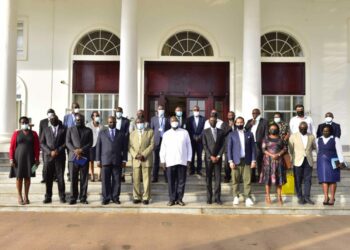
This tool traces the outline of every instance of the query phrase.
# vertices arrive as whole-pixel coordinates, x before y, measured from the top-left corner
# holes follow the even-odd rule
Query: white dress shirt
[[[166,167],[169,167],[177,165],[182,165],[186,166],[188,161],[192,161],[192,150],[190,138],[187,130],[180,128],[175,129],[177,130],[171,129],[164,133],[160,151],[160,159],[161,163],[166,163]]]
[[[221,129],[221,127],[223,123],[223,122],[222,120],[218,118],[217,120],[216,127],[217,128]],[[211,127],[209,121],[209,119],[205,121],[204,129],[210,128]]]
[[[301,137],[304,147],[304,149],[306,149],[308,141],[308,134],[302,135],[304,134],[299,133]]]
[[[342,151],[342,147],[340,141],[341,140],[337,137],[331,136],[327,138],[326,138],[323,136],[322,136],[318,138],[316,142],[317,148],[317,152],[318,150],[318,142],[321,138],[322,139],[324,144],[327,144],[330,139],[331,138],[335,138],[335,145],[337,156],[339,160],[340,163],[343,163],[344,161],[344,159]]]
[[[258,116],[255,120],[255,124],[251,127],[251,131],[254,137],[254,141],[256,142],[256,133],[261,117],[262,116]]]
[[[309,116],[305,116],[302,118],[296,116],[292,118],[291,119],[289,124],[291,132],[292,134],[297,133],[299,130],[299,126],[302,121],[306,122],[308,126],[308,128],[307,132],[311,134],[316,135],[316,132],[314,127],[312,118]]]
[[[51,126],[52,128],[53,133],[55,138],[57,137],[58,128],[58,124],[57,126],[53,127],[55,126]]]
[[[244,130],[239,130],[237,129],[240,141],[241,149],[240,155],[241,154],[240,158],[244,158],[245,156],[245,141]]]
[[[116,129],[120,130],[121,128],[122,118],[118,119],[116,119]]]
[[[199,120],[199,116],[194,116],[194,117],[196,128],[198,127]]]

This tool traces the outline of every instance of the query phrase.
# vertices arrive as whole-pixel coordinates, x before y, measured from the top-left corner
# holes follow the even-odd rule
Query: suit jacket
[[[66,136],[66,146],[69,150],[69,161],[72,161],[74,154],[74,150],[80,147],[83,151],[82,155],[88,159],[89,161],[90,151],[91,146],[92,148],[93,140],[93,136],[92,131],[90,128],[84,127],[81,129],[81,135],[79,135],[78,129],[75,125],[74,127],[68,128]]]
[[[194,139],[194,137],[201,137],[204,129],[205,119],[203,116],[199,115],[198,120],[198,126],[196,126],[195,119],[195,117],[194,116],[190,116],[187,120],[186,128],[189,134],[191,141],[195,140]]]
[[[151,123],[150,128],[153,129],[154,135],[154,146],[156,147],[160,146],[161,134],[159,130],[160,126],[159,121],[159,117],[157,116],[155,116],[151,118]],[[171,128],[170,126],[170,122],[168,118],[164,117],[164,129],[163,133],[164,133]]]
[[[205,152],[205,158],[209,161],[211,156],[220,156],[220,158],[221,158],[224,151],[224,147],[225,137],[224,131],[221,129],[217,129],[217,137],[215,142],[211,128],[209,128],[204,130],[202,137],[203,148]]]
[[[236,128],[234,131],[230,132],[227,142],[227,153],[228,161],[233,161],[234,164],[237,165],[240,163],[241,155],[241,145],[239,135],[239,133]],[[256,161],[256,149],[253,134],[249,131],[244,131],[245,147],[245,163],[246,165],[250,165],[252,161]]]
[[[102,166],[111,165],[121,166],[123,162],[127,162],[128,146],[128,140],[125,135],[121,130],[116,130],[114,140],[111,139],[110,133],[108,127],[99,133],[96,145],[96,161],[100,161]]]
[[[258,143],[262,143],[262,141],[268,134],[268,123],[266,119],[262,118],[260,118],[258,126],[256,132],[255,137],[256,135],[256,142]],[[249,119],[245,126],[245,130],[250,131],[251,131],[252,126],[251,123],[252,119]]]
[[[179,120],[179,128],[181,128],[186,129],[187,125],[187,120],[183,115],[181,118],[181,124]]]
[[[42,119],[39,124],[39,138],[41,138],[42,132],[43,132],[45,128],[49,127],[49,122],[48,118],[44,118],[46,119]],[[57,124],[62,125],[62,121],[59,120],[59,123]]]
[[[141,144],[139,141],[139,132],[138,130],[134,130],[130,135],[129,142],[129,151],[132,157],[132,166],[135,167],[152,167],[153,163],[153,157],[154,139],[154,135],[153,130],[149,128],[145,128],[142,134],[141,139]],[[144,156],[146,160],[142,162],[136,159],[135,158],[138,153]]]
[[[311,134],[307,134],[308,138],[308,142],[306,148],[304,148],[304,145],[302,141],[301,135],[299,132],[292,134],[289,139],[289,151],[292,157],[293,165],[297,167],[301,166],[303,162],[305,157],[306,157],[308,162],[311,167],[313,166],[313,162],[312,151],[317,149],[316,148],[316,143],[315,136]]]
[[[75,118],[73,117],[72,113],[68,113],[70,114],[66,114],[64,117],[63,125],[67,128],[69,128],[75,126]]]
[[[47,127],[43,130],[40,138],[41,146],[44,158],[44,162],[48,162],[53,160],[51,156],[51,151],[56,150],[57,150],[59,154],[58,155],[55,159],[65,161],[66,157],[65,153],[66,143],[66,128],[62,125],[58,125],[57,134],[56,138],[51,127]]]
[[[338,124],[334,122],[332,122],[331,125],[333,129],[333,133],[330,135],[332,135],[339,138],[341,137],[341,129],[340,124]],[[317,138],[321,137],[322,135],[322,131],[324,127],[326,124],[327,123],[323,123],[319,125],[317,131]]]
[[[128,140],[129,135],[129,131],[130,123],[129,119],[128,119],[124,117],[120,118],[122,119],[121,124],[120,130],[127,138]]]

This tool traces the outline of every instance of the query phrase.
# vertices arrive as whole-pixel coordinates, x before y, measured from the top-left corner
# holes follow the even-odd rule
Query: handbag
[[[286,169],[291,169],[292,167],[292,163],[290,155],[287,153],[286,152],[283,156],[283,158],[284,164]]]
[[[286,177],[287,181],[282,187],[282,194],[293,195],[295,192],[295,188],[294,175],[292,170],[288,171],[287,172]]]

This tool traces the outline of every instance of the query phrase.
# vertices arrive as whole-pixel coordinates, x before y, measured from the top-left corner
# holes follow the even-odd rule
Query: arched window
[[[212,46],[207,39],[203,36],[195,32],[189,31],[183,31],[175,34],[168,39],[163,46],[161,54],[163,56],[212,56],[214,55]]]
[[[261,36],[261,56],[264,57],[303,57],[304,55],[301,47],[297,40],[290,35],[286,33],[282,32],[270,32]]]
[[[114,34],[108,31],[102,30],[96,30],[90,32],[81,38],[77,44],[74,51],[74,55],[109,55],[116,56],[120,54],[120,39]]]

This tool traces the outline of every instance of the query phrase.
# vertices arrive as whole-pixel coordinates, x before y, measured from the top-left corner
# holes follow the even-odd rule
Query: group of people
[[[61,203],[66,203],[65,183],[64,176],[67,154],[68,158],[70,189],[69,205],[78,203],[88,204],[87,195],[90,164],[91,181],[95,181],[94,162],[100,169],[99,178],[102,182],[102,205],[111,203],[120,204],[121,183],[125,180],[125,169],[129,155],[131,156],[133,191],[133,203],[148,205],[151,199],[151,183],[159,182],[159,173],[162,168],[169,193],[168,206],[178,205],[183,206],[187,172],[191,175],[196,174],[202,176],[202,154],[204,153],[207,199],[207,204],[215,203],[221,205],[221,171],[224,164],[224,182],[232,182],[234,196],[232,205],[238,205],[240,201],[239,185],[243,181],[245,206],[255,205],[251,195],[251,182],[258,182],[265,185],[266,194],[265,203],[271,204],[270,191],[272,185],[276,186],[278,203],[282,204],[282,186],[287,182],[286,171],[293,166],[295,178],[295,188],[299,204],[314,204],[310,197],[311,182],[313,162],[312,151],[317,149],[317,173],[319,181],[323,185],[324,199],[323,205],[333,205],[335,201],[336,183],[340,181],[340,169],[345,166],[339,139],[341,135],[340,125],[334,122],[332,113],[325,114],[325,122],[319,125],[316,133],[311,117],[305,115],[303,105],[296,105],[296,116],[291,119],[289,125],[282,120],[281,113],[276,112],[271,123],[261,117],[260,110],[255,108],[252,112],[252,118],[246,122],[242,116],[236,117],[233,111],[228,112],[226,121],[219,119],[216,109],[211,110],[209,120],[202,117],[199,106],[193,106],[191,117],[185,118],[181,107],[176,107],[174,116],[165,117],[164,106],[159,105],[156,114],[149,123],[145,121],[143,110],[138,110],[135,119],[131,121],[124,117],[122,108],[118,106],[114,116],[108,116],[107,126],[102,126],[99,111],[92,112],[90,122],[85,123],[85,118],[80,112],[79,103],[72,103],[72,113],[66,115],[61,123],[53,109],[48,109],[47,117],[40,122],[39,135],[31,129],[28,117],[21,117],[19,121],[21,129],[13,133],[9,154],[11,166],[10,177],[16,178],[16,185],[18,193],[18,202],[21,206],[29,203],[30,178],[34,176],[39,162],[40,148],[43,156],[43,181],[46,186],[45,203],[52,203],[52,184],[56,178]],[[23,180],[25,189],[24,198],[22,192]],[[215,182],[213,191],[212,181],[213,176]],[[302,181],[305,187],[302,191]]]

